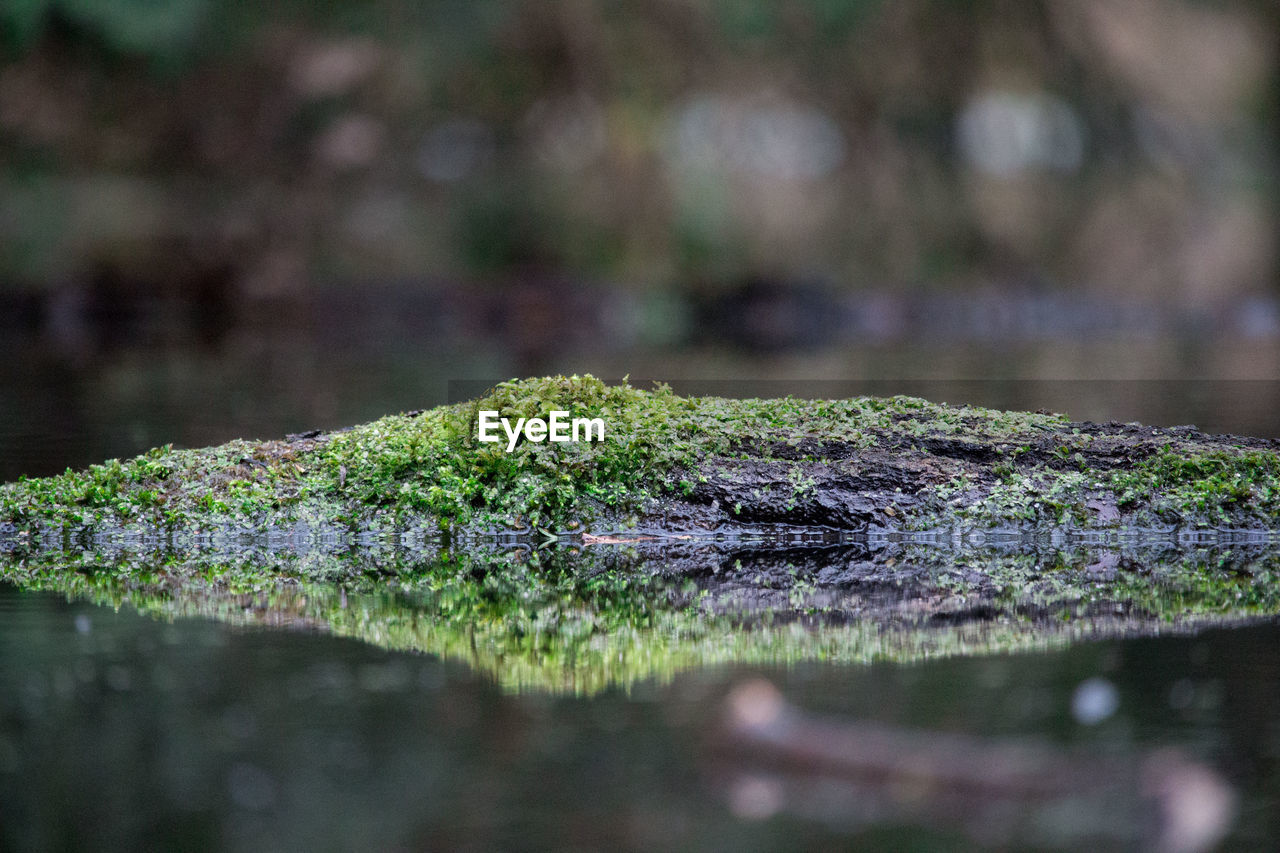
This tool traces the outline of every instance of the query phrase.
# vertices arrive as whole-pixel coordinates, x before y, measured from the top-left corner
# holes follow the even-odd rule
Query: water
[[[487,675],[432,655],[399,653],[310,631],[227,628],[204,620],[157,621],[137,614],[5,590],[1,598],[0,798],[5,804],[4,839],[8,847],[308,849],[418,847],[634,847],[707,845],[719,849],[760,849],[922,837],[941,842],[973,837],[961,822],[907,808],[861,819],[834,795],[827,802],[787,798],[785,782],[819,784],[801,768],[773,783],[749,752],[713,748],[725,692],[751,678],[765,677],[796,705],[849,726],[870,720],[907,731],[951,732],[999,744],[1026,737],[1091,757],[1128,758],[1172,746],[1221,775],[1239,797],[1231,824],[1231,845],[1261,846],[1272,834],[1277,774],[1277,628],[1269,625],[1183,637],[1082,644],[1059,652],[865,666],[815,662],[785,667],[714,666],[682,673],[668,682],[646,679],[589,696],[504,691]],[[1114,713],[1090,725],[1072,714],[1073,697],[1089,679],[1104,679],[1119,698]],[[1124,846],[1135,830],[1123,822],[1102,827],[1104,843]],[[762,806],[741,789],[762,777],[768,794]],[[1046,829],[1021,840],[1052,844],[1057,838]],[[1086,825],[1103,817],[1086,809],[1080,816]]]
[[[713,544],[638,557],[619,549],[473,549],[459,553],[388,538],[359,549],[265,539],[165,553],[137,538],[71,541],[65,550],[11,551],[0,596],[0,792],[5,846],[127,848],[703,847],[737,849],[904,843],[1167,849],[1191,836],[1257,846],[1274,837],[1270,819],[1280,772],[1279,565],[1270,547],[1145,547],[1133,542],[1061,547],[1029,541],[959,549],[913,543],[751,553]],[[989,782],[1012,763],[1046,792]],[[745,712],[763,726],[735,725],[744,697],[765,697]],[[870,758],[858,752],[879,738],[891,746]],[[772,690],[784,716],[768,714]]]
[[[1055,849],[1230,849],[1271,847],[1280,835],[1280,556],[1272,536],[1189,543],[1158,534],[1126,541],[842,542],[836,546],[738,549],[710,544],[635,555],[625,548],[515,547],[493,541],[459,552],[410,534],[358,541],[294,534],[166,543],[135,534],[50,540],[42,550],[8,543],[0,566],[0,847],[127,849],[651,848],[1028,847]],[[1278,436],[1272,383],[963,383],[819,384],[816,393],[903,392],[962,402],[1063,409],[1077,417],[1136,419]],[[29,456],[18,441],[5,442],[8,477],[130,452],[138,438],[115,424],[53,426]],[[191,408],[158,405],[144,412],[146,445],[211,428]],[[260,411],[260,436],[317,426],[283,403]],[[815,393],[815,388],[753,384],[739,390],[751,394]],[[388,411],[424,403],[374,393]],[[29,414],[7,416],[10,436]]]
[[[1197,425],[1204,430],[1280,438],[1280,383],[1273,378],[1280,360],[1280,335],[1253,337],[1200,319],[1179,336],[1164,328],[1159,334],[1106,325],[1118,309],[1097,308],[1090,323],[1053,332],[1011,322],[990,328],[965,321],[972,298],[927,299],[903,315],[903,326],[886,339],[845,323],[845,338],[826,340],[801,327],[792,339],[752,346],[750,335],[722,336],[682,326],[681,338],[653,340],[613,328],[627,319],[609,288],[575,287],[568,295],[545,294],[534,323],[523,323],[513,309],[481,310],[471,289],[371,285],[250,311],[214,335],[154,309],[122,324],[86,325],[64,335],[49,319],[23,324],[17,312],[0,312],[0,480],[47,475],[171,443],[179,447],[211,446],[236,438],[271,438],[315,428],[336,428],[473,396],[496,382],[514,377],[590,372],[603,378],[666,379],[679,393],[736,396],[851,396],[859,394],[914,394],[938,401],[1014,409],[1063,411],[1075,419]],[[732,312],[715,309],[725,329],[734,329]],[[1064,309],[1049,303],[1037,312],[1056,318]],[[595,309],[565,310],[586,298]]]

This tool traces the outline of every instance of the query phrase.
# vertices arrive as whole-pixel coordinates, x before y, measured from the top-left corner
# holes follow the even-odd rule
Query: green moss
[[[167,446],[126,462],[115,460],[78,472],[6,486],[0,494],[0,518],[85,523],[148,517],[173,524],[213,515],[250,517],[291,505],[316,505],[322,514],[354,518],[381,510],[432,515],[442,521],[553,526],[611,511],[633,511],[677,482],[687,494],[696,480],[689,474],[706,455],[729,455],[735,446],[763,440],[794,444],[807,436],[869,446],[868,428],[889,426],[888,414],[901,409],[937,409],[914,399],[833,401],[685,399],[663,387],[651,392],[577,376],[506,382],[473,403],[438,408],[415,417],[396,415],[341,433],[295,444],[234,442],[204,451],[176,451]],[[485,408],[510,418],[544,416],[554,408],[607,421],[607,434],[603,442],[571,444],[521,442],[511,454],[501,445],[476,442],[476,417]]]
[[[1135,463],[1094,472],[1092,461],[1109,438],[1099,427],[1087,432],[1056,415],[946,406],[908,397],[835,400],[684,398],[661,386],[649,392],[626,384],[610,386],[588,375],[504,382],[480,399],[412,415],[395,415],[344,431],[289,441],[235,442],[202,450],[157,449],[129,461],[112,460],[76,473],[0,486],[0,520],[23,525],[108,525],[140,521],[172,528],[225,524],[259,525],[306,518],[359,526],[427,517],[443,528],[470,526],[555,530],[607,518],[614,524],[649,511],[664,499],[692,497],[710,477],[748,470],[734,467],[766,462],[777,482],[758,482],[723,509],[727,517],[740,516],[751,500],[768,500],[782,512],[801,512],[821,499],[826,477],[860,476],[863,452],[878,451],[924,462],[911,485],[915,508],[886,514],[886,522],[911,527],[953,523],[1090,524],[1087,501],[1101,494],[1131,514],[1175,514],[1218,523],[1227,511],[1270,522],[1280,513],[1280,462],[1272,451],[1237,451],[1227,445],[1135,439]],[[521,442],[513,449],[476,440],[479,411],[496,409],[504,418],[546,417],[552,409],[606,421],[604,440],[578,443]]]
[[[1272,522],[1280,511],[1280,459],[1274,453],[1239,450],[1232,452],[1218,450],[1200,454],[1190,454],[1171,446],[1163,448],[1131,469],[1114,473],[1111,482],[1121,506],[1150,503],[1154,511],[1178,517],[1197,516],[1212,521],[1231,522],[1226,510],[1246,506],[1258,521]]]
[[[464,659],[509,687],[591,691],[700,666],[750,662],[915,660],[935,655],[1045,648],[1075,639],[1273,616],[1280,608],[1280,578],[1273,561],[1205,551],[1171,558],[1166,540],[1149,553],[1034,552],[969,554],[919,543],[890,545],[895,577],[911,577],[921,587],[882,606],[856,589],[825,585],[814,561],[771,562],[745,550],[738,561],[687,551],[683,569],[615,549],[525,551],[526,557],[482,551],[445,552],[441,528],[455,528],[454,547],[485,527],[525,529],[534,544],[581,522],[660,522],[672,501],[688,497],[704,504],[734,488],[713,518],[750,517],[763,506],[804,517],[841,483],[866,483],[886,523],[906,528],[1016,525],[1024,529],[1113,526],[1144,520],[1271,525],[1280,513],[1280,459],[1260,441],[1245,449],[1227,440],[1137,428],[1072,425],[1061,416],[944,406],[909,397],[836,400],[683,398],[662,387],[648,391],[583,376],[504,382],[477,401],[386,418],[344,431],[282,441],[237,441],[200,451],[161,447],[139,457],[0,487],[0,532],[15,553],[0,560],[0,580],[171,616],[199,614],[235,622],[296,621],[380,644]],[[545,417],[554,409],[607,422],[604,440],[578,444],[521,442],[512,451],[476,440],[477,412],[492,409],[507,417]],[[121,543],[100,553],[47,549],[74,541]],[[277,548],[271,537],[293,532],[302,544]],[[686,569],[704,585],[662,576]],[[996,618],[976,621],[965,614],[990,607]]]
[[[247,626],[289,626],[347,636],[392,649],[423,652],[466,663],[508,689],[590,694],[647,680],[665,681],[686,670],[734,664],[913,662],[940,657],[1046,650],[1090,638],[1155,634],[1273,617],[1280,609],[1280,577],[1274,553],[1255,559],[1223,552],[1195,551],[1164,557],[1158,568],[1127,569],[1120,558],[1105,576],[1090,568],[1109,552],[1062,551],[1043,554],[955,553],[947,549],[907,548],[898,555],[901,565],[930,567],[900,596],[869,596],[859,587],[830,587],[786,562],[773,563],[771,577],[786,579],[768,610],[740,579],[720,586],[712,579],[665,578],[656,566],[619,559],[617,551],[508,553],[404,554],[400,549],[374,547],[356,556],[349,552],[299,554],[221,551],[181,557],[130,552],[43,554],[0,564],[0,580],[119,608],[126,605],[159,618],[202,617]]]
[[[597,514],[605,507],[632,506],[647,493],[645,485],[658,468],[670,469],[711,439],[687,425],[688,403],[665,390],[647,394],[627,386],[610,387],[590,376],[502,383],[487,396],[472,403],[437,409],[414,418],[387,418],[333,437],[318,453],[302,496],[336,497],[365,507],[378,506],[426,513],[448,522],[484,521],[519,526],[565,525],[580,513]],[[478,412],[493,409],[506,419],[545,417],[552,410],[569,411],[572,417],[602,417],[608,424],[604,441],[589,443],[520,442],[509,454],[503,444],[483,444],[476,439]]]

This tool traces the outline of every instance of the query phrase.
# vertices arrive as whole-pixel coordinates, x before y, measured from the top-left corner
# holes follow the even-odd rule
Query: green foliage
[[[74,28],[113,51],[121,54],[144,56],[163,61],[175,60],[195,42],[210,11],[210,0],[8,0],[0,5],[0,25],[11,43],[20,48],[27,47],[39,37],[55,14]]]
[[[41,34],[54,0],[7,0],[0,4],[0,29],[6,41],[22,48],[32,42]]]
[[[607,514],[631,513],[671,489],[688,496],[696,488],[698,463],[709,457],[727,457],[750,445],[769,453],[773,445],[792,448],[804,440],[839,440],[860,448],[872,445],[871,429],[892,426],[894,414],[908,408],[922,417],[945,410],[911,398],[826,401],[681,398],[663,386],[649,393],[627,385],[609,386],[591,376],[507,381],[472,403],[435,409],[415,417],[393,416],[334,435],[305,448],[237,442],[203,451],[175,451],[165,446],[128,462],[114,461],[79,472],[18,484],[3,500],[4,514],[13,519],[80,517],[83,510],[102,511],[126,518],[151,511],[171,522],[185,514],[229,513],[247,516],[307,502],[327,506],[323,512],[344,517],[373,512],[428,515],[445,523],[479,522],[504,526],[555,526]],[[495,410],[508,419],[546,417],[552,409],[606,421],[605,440],[587,443],[520,442],[510,454],[503,444],[482,444],[476,440],[479,410]],[[788,486],[798,496],[813,486],[800,477]]]
[[[168,525],[278,521],[307,516],[354,524],[380,517],[402,521],[425,518],[437,525],[556,530],[604,518],[622,524],[668,497],[695,498],[710,471],[731,472],[741,458],[777,465],[777,482],[752,485],[759,495],[776,497],[787,512],[814,499],[821,488],[814,465],[861,465],[848,454],[876,448],[878,453],[900,453],[921,472],[913,510],[887,514],[910,530],[963,520],[978,524],[1018,523],[1091,526],[1101,507],[1209,523],[1247,519],[1271,524],[1280,512],[1280,461],[1275,454],[1178,445],[1151,453],[1150,445],[1132,444],[1137,463],[1094,471],[1089,456],[1096,437],[1065,430],[1062,416],[951,407],[908,397],[835,400],[683,398],[663,385],[649,392],[626,385],[610,386],[589,375],[502,382],[479,400],[412,415],[397,415],[311,440],[256,443],[238,441],[196,452],[159,448],[133,460],[108,462],[57,477],[21,482],[0,488],[0,520],[78,524],[137,517]],[[489,409],[510,420],[547,417],[556,409],[572,418],[601,418],[606,424],[604,440],[575,443],[519,441],[509,453],[506,444],[478,442],[478,416]],[[842,453],[840,464],[823,461],[832,447]],[[1103,525],[1119,523],[1118,513],[1109,512]],[[741,503],[724,510],[742,515]]]
[[[773,42],[786,32],[788,23],[811,26],[833,39],[847,37],[862,21],[864,17],[880,5],[881,0],[793,0],[789,2],[762,3],[751,0],[715,0],[714,17],[723,35],[733,40]]]
[[[1280,459],[1275,454],[1249,451],[1230,452],[1220,451],[1197,455],[1180,452],[1172,448],[1165,448],[1132,468],[1116,473],[1111,480],[1121,505],[1154,501],[1156,510],[1168,510],[1181,515],[1194,514],[1225,519],[1225,508],[1232,504],[1249,504],[1263,517],[1273,517],[1280,508]]]
[[[196,554],[42,552],[14,560],[0,556],[0,581],[118,607],[126,604],[162,619],[196,616],[240,625],[316,627],[390,649],[413,650],[465,663],[508,689],[589,695],[653,680],[666,681],[691,668],[825,660],[844,663],[909,662],[959,655],[1001,654],[1062,646],[1084,638],[1146,634],[1273,617],[1280,607],[1280,573],[1274,551],[1243,562],[1230,552],[1187,551],[1133,568],[1126,558],[1106,580],[1090,569],[1102,555],[1089,549],[1014,554],[926,549],[899,554],[903,563],[929,567],[927,585],[908,598],[855,596],[842,604],[838,592],[781,563],[770,576],[788,578],[771,614],[761,616],[758,603],[737,584],[698,586],[607,550],[532,552],[526,559],[509,553],[417,553],[391,549],[385,560],[346,551],[304,554],[232,549]],[[971,610],[979,602],[998,615],[975,621]]]
[[[342,470],[349,472],[336,491],[366,503],[429,513],[440,519],[465,522],[479,514],[508,524],[541,526],[569,523],[577,513],[626,503],[648,479],[661,438],[672,434],[669,416],[676,414],[682,401],[667,390],[649,395],[627,386],[610,387],[590,376],[501,383],[488,396],[469,404],[438,409],[415,418],[388,418],[335,437],[322,453],[321,474],[311,482],[319,492],[331,491]],[[509,454],[503,444],[483,444],[476,441],[478,412],[493,409],[506,419],[545,417],[553,410],[569,411],[571,417],[602,417],[607,424],[605,441],[571,444],[522,442]]]
[[[544,218],[549,212],[530,210],[527,204],[528,193],[514,192],[507,188],[501,193],[482,195],[462,205],[463,212],[457,225],[455,239],[466,262],[470,267],[482,272],[499,271],[550,259],[539,257],[542,247],[548,243],[547,225]]]

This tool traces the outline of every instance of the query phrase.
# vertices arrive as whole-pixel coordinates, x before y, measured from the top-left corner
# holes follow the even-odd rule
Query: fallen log
[[[1280,516],[1280,441],[1205,434],[1189,426],[1076,423],[1059,414],[1011,412],[936,404],[910,397],[828,400],[683,398],[662,385],[651,391],[575,376],[504,382],[476,401],[389,417],[344,431],[313,431],[268,441],[237,441],[201,450],[155,449],[139,457],[0,486],[0,532],[52,527],[99,528],[139,524],[158,529],[262,528],[300,522],[375,530],[407,525],[462,539],[481,530],[521,530],[531,538],[678,531],[707,536],[759,525],[812,526],[868,533],[931,530],[1271,530]]]

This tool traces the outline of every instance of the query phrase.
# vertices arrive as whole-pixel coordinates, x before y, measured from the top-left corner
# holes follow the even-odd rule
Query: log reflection
[[[736,686],[727,697],[723,735],[717,752],[716,783],[731,810],[743,818],[761,819],[783,811],[855,831],[881,824],[914,824],[964,835],[983,845],[1027,844],[1060,848],[1127,848],[1184,853],[1213,849],[1231,829],[1237,795],[1216,771],[1174,749],[1106,755],[1064,749],[1042,742],[912,730],[869,722],[814,716],[792,706],[770,682],[759,678]]]

